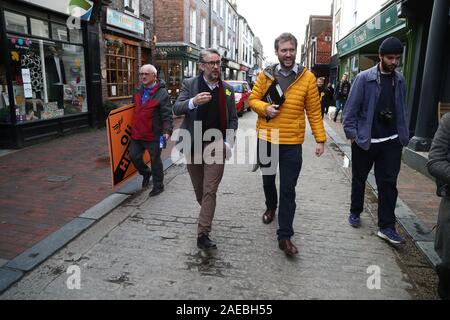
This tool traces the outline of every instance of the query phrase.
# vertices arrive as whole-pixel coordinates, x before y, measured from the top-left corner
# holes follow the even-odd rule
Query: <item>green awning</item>
[[[337,48],[339,56],[342,57],[384,37],[406,27],[406,20],[398,17],[397,10],[397,4],[394,3],[390,6],[373,16],[344,38],[337,42]]]

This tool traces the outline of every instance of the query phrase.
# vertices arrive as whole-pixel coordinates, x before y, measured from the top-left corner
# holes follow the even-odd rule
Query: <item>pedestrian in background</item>
[[[328,114],[330,105],[331,106],[335,106],[334,97],[335,90],[334,89],[331,83],[328,83],[327,88],[327,93],[329,98],[328,103],[328,105],[326,107],[325,114]]]
[[[395,230],[395,210],[398,193],[397,188],[397,178],[401,167],[402,145],[406,146],[409,141],[409,133],[406,110],[406,89],[404,76],[395,70],[399,64],[403,51],[403,45],[399,39],[391,37],[384,40],[379,47],[379,54],[380,62],[372,68],[362,72],[355,78],[344,111],[344,120],[343,125],[346,136],[351,141],[352,155],[352,182],[350,214],[348,220],[351,226],[360,227],[360,215],[363,211],[366,180],[373,164],[378,192],[378,236],[393,244],[401,244],[406,241]]]
[[[182,115],[186,116],[180,128],[189,130],[188,149],[182,149],[187,160],[187,167],[194,189],[197,201],[201,206],[197,231],[197,245],[199,249],[216,249],[216,243],[209,236],[212,226],[216,205],[216,194],[224,172],[225,159],[209,161],[203,157],[203,151],[211,144],[215,144],[215,152],[223,152],[224,156],[230,153],[234,142],[234,135],[227,138],[226,130],[236,131],[238,127],[238,120],[236,111],[234,93],[232,87],[220,80],[221,60],[221,54],[216,49],[205,49],[200,52],[200,76],[184,80],[177,100],[174,105],[173,110],[175,115]],[[210,129],[220,130],[222,137],[219,141],[203,141],[203,134]],[[194,124],[201,124],[201,135],[195,135]],[[202,146],[201,150],[194,150],[194,139]],[[200,162],[195,160],[200,157]]]
[[[434,137],[428,157],[427,167],[430,174],[436,178],[438,196],[442,197],[440,205],[435,237],[435,250],[441,258],[441,262],[436,268],[437,273],[439,278],[438,293],[441,299],[450,300],[450,113],[446,113],[442,118],[438,129]]]
[[[164,177],[160,146],[161,136],[166,142],[172,133],[173,123],[172,110],[168,93],[163,80],[157,81],[157,69],[152,65],[148,64],[142,66],[139,73],[141,85],[137,92],[134,94],[133,99],[135,106],[132,124],[132,133],[129,151],[132,162],[142,176],[143,176],[142,187],[145,188],[149,185],[150,176],[153,175],[153,187],[150,196],[155,196],[163,192],[164,188],[163,181]],[[143,162],[143,155],[146,149],[149,152],[151,160],[151,169]]]
[[[296,207],[296,196],[295,189],[302,165],[302,145],[304,141],[306,121],[305,113],[308,118],[313,134],[317,143],[315,153],[319,158],[324,152],[324,144],[326,140],[326,136],[321,115],[321,106],[315,77],[312,72],[295,63],[297,51],[297,40],[291,33],[283,33],[275,41],[275,52],[280,63],[268,67],[259,74],[249,99],[250,106],[259,116],[256,124],[258,137],[258,163],[263,175],[263,186],[266,202],[266,210],[263,215],[263,222],[267,224],[273,221],[279,202],[278,228],[277,232],[279,248],[291,257],[299,252],[297,248],[291,241],[291,237],[294,235],[293,224]],[[281,106],[270,103],[266,93],[277,83],[285,99]],[[278,200],[276,184],[276,169],[279,165],[280,175],[280,195]],[[269,158],[268,164],[261,161],[264,151]]]
[[[324,85],[325,79],[324,77],[321,77],[317,78],[317,85],[319,96],[321,106],[322,118],[324,117],[325,111],[327,107],[327,101],[328,97],[327,94],[327,90]]]
[[[344,73],[341,79],[338,83],[336,87],[335,94],[336,108],[333,121],[336,122],[339,113],[342,109],[342,113],[344,113],[344,109],[347,101],[351,86],[348,80],[348,73]],[[342,122],[342,114],[341,116],[341,124]]]

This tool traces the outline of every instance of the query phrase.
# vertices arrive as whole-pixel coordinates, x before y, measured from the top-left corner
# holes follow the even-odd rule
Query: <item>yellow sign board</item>
[[[112,175],[112,186],[115,187],[122,183],[134,174],[137,170],[132,163],[129,153],[129,147],[131,140],[131,124],[133,119],[135,106],[132,104],[111,111],[106,122]],[[144,155],[144,162],[149,163],[151,159],[147,151]]]

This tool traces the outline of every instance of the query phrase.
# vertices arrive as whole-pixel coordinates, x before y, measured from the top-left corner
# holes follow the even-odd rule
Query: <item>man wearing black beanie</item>
[[[365,186],[368,175],[373,165],[378,191],[378,236],[392,244],[402,244],[406,241],[395,231],[395,210],[398,193],[397,188],[397,178],[400,170],[402,150],[402,146],[406,146],[409,141],[409,135],[405,97],[406,93],[405,79],[399,72],[395,71],[399,64],[403,53],[403,45],[400,40],[394,37],[389,37],[382,42],[379,48],[379,55],[380,63],[374,67],[360,73],[354,80],[344,111],[344,120],[343,124],[346,137],[352,141],[352,185],[350,214],[348,220],[351,227],[359,227],[361,223],[360,215],[363,211]]]

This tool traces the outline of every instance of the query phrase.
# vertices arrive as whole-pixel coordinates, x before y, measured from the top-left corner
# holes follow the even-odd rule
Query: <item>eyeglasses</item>
[[[214,67],[216,65],[220,67],[221,66],[221,62],[219,59],[218,61],[214,61],[204,62],[202,63],[209,65],[210,67]]]
[[[139,73],[140,76],[148,76],[154,73]]]

